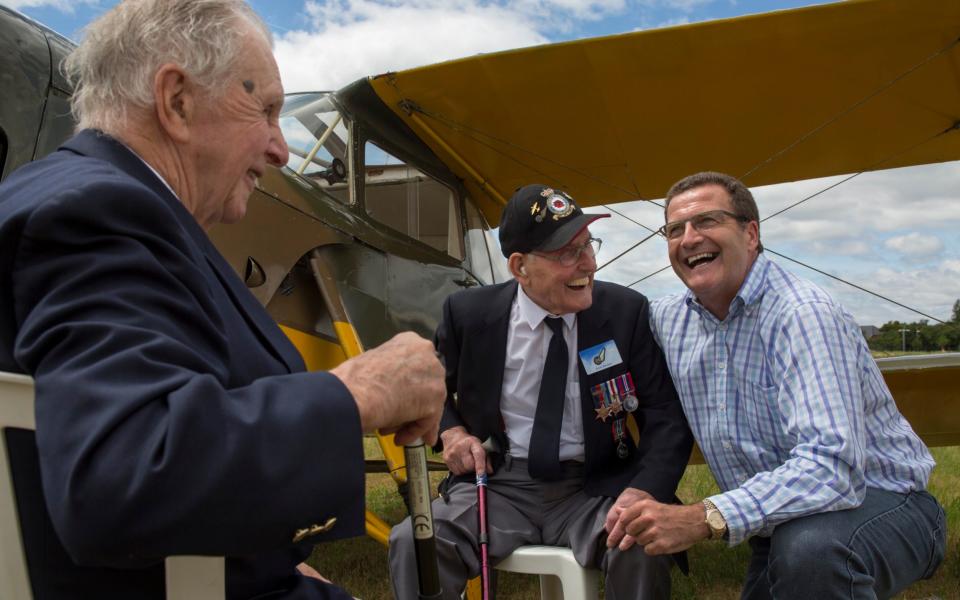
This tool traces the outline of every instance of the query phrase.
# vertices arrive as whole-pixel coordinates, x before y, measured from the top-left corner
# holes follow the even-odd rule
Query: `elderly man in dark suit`
[[[693,442],[662,355],[649,331],[647,299],[638,293],[618,285],[593,280],[599,241],[591,237],[588,224],[604,215],[584,215],[569,195],[541,184],[520,188],[505,207],[500,226],[501,248],[516,281],[457,293],[447,299],[435,342],[446,363],[447,401],[441,425],[443,458],[452,473],[442,497],[433,503],[442,584],[446,598],[457,598],[467,579],[479,574],[475,472],[488,473],[489,553],[494,564],[525,543],[572,547],[579,564],[604,570],[607,599],[668,598],[670,593],[669,560],[647,556],[640,547],[606,549],[605,519],[642,497],[671,503]],[[405,520],[391,534],[390,565],[397,599],[417,598],[411,525]],[[489,456],[480,442],[492,437],[501,453]],[[640,437],[634,442],[629,421],[634,421]]]
[[[74,106],[82,131],[55,153],[14,173],[0,188],[0,369],[31,374],[36,382],[37,439],[19,437],[14,446],[14,470],[32,583],[37,598],[162,598],[164,557],[176,554],[227,555],[227,595],[232,598],[350,598],[300,564],[317,541],[363,533],[364,470],[361,434],[376,429],[397,430],[399,443],[419,437],[435,441],[444,396],[441,366],[429,341],[407,333],[329,372],[306,373],[300,356],[209,241],[204,229],[243,217],[248,196],[267,167],[285,165],[288,153],[277,122],[284,95],[266,26],[239,0],[126,0],[92,25],[65,66],[76,83]]]

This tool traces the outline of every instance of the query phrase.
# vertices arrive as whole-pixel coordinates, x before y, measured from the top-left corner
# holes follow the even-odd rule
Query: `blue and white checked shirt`
[[[651,303],[651,327],[664,352],[692,431],[723,493],[710,498],[728,521],[730,546],[756,535],[769,535],[777,524],[805,515],[859,506],[868,487],[901,492],[924,489],[935,460],[899,412],[860,331],[852,317],[823,290],[792,275],[760,254],[730,307],[728,317],[721,322],[696,301],[690,290]]]

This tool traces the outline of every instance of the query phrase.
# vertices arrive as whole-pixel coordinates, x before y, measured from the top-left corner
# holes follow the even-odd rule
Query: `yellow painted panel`
[[[476,183],[472,171],[506,198],[518,186],[539,180],[564,188],[585,206],[630,200],[660,198],[678,178],[700,170],[718,170],[742,177],[748,185],[760,185],[850,172],[960,159],[960,129],[947,132],[960,117],[960,3],[955,0],[852,0],[786,11],[487,54],[372,78],[373,89],[464,181],[488,220],[497,224],[501,206]],[[398,105],[410,101],[424,111],[412,113],[443,140],[441,145]]]
[[[960,367],[884,372],[885,379],[897,403],[898,407],[911,424],[913,428],[928,446],[947,446],[960,445]]]
[[[296,329],[280,325],[281,329],[297,348],[301,355],[308,371],[329,370],[347,359],[339,344],[327,340],[301,331]]]

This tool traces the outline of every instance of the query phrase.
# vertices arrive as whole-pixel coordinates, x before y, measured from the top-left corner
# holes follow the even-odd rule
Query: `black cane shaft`
[[[419,596],[422,600],[432,600],[441,598],[441,589],[431,506],[430,502],[429,481],[426,457],[426,449],[421,439],[404,448],[406,461],[410,514],[414,537],[414,546],[418,572]]]
[[[419,599],[424,600],[441,598],[441,592],[436,551],[435,538],[427,540],[415,540],[415,550],[418,566]]]

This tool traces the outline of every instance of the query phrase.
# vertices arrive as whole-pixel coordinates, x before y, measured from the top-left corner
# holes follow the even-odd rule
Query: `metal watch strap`
[[[727,531],[726,521],[722,514],[713,502],[707,498],[702,501],[705,509],[705,521],[710,531],[710,539],[721,539],[725,538]],[[722,527],[718,528],[710,524],[710,515],[711,511],[715,512],[719,515],[722,522]]]

